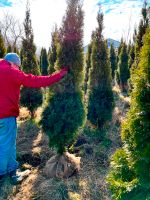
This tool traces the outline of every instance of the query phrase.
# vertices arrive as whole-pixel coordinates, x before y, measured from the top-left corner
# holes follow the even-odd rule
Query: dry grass
[[[31,169],[31,173],[28,178],[23,181],[21,185],[17,186],[12,186],[7,179],[6,182],[3,186],[0,192],[0,200],[46,200],[112,200],[111,195],[108,190],[108,187],[105,181],[107,173],[109,169],[109,161],[110,157],[116,149],[121,146],[120,133],[120,125],[125,116],[126,111],[128,108],[130,103],[130,99],[128,97],[124,97],[120,92],[118,88],[115,87],[114,89],[116,104],[113,115],[113,118],[106,132],[106,137],[102,142],[101,139],[94,136],[85,135],[83,134],[84,139],[85,139],[84,143],[77,147],[76,148],[78,156],[81,156],[81,164],[82,162],[80,173],[68,179],[48,179],[44,176],[43,171],[44,166],[47,161],[51,156],[55,155],[55,151],[48,147],[48,140],[47,136],[43,134],[38,126],[30,120],[29,114],[25,108],[22,108],[18,120],[19,127],[18,130],[17,148],[18,154],[18,160],[20,161],[22,169]],[[36,114],[36,122],[39,121],[41,113],[41,107]]]

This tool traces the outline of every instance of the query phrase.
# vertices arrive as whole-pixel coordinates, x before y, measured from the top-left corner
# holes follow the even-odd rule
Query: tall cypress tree
[[[122,91],[127,91],[128,86],[127,84],[129,77],[129,73],[128,60],[127,45],[124,43],[121,50],[119,58],[118,68],[119,78],[120,87]]]
[[[130,89],[133,89],[132,78],[133,74],[134,76],[134,71],[137,67],[139,62],[139,54],[141,49],[143,45],[143,37],[145,33],[149,26],[150,20],[150,8],[148,8],[147,4],[147,0],[145,0],[143,6],[142,10],[141,11],[142,17],[139,23],[139,25],[137,30],[135,29],[133,37],[134,45],[134,61],[131,67],[130,72],[131,76],[130,74]],[[130,65],[129,66],[130,68]]]
[[[149,26],[150,18],[149,19],[150,15],[150,10],[147,5],[147,0],[145,0],[143,6],[141,13],[142,15],[142,19],[140,21],[137,32],[135,46],[135,52],[136,60],[136,64],[138,64],[139,53],[141,48],[143,45],[143,37],[146,32],[146,31]]]
[[[111,75],[111,71],[109,59],[108,50],[107,44],[103,37],[102,33],[103,29],[103,13],[99,12],[97,17],[98,27],[94,33],[92,45],[92,54],[91,58],[92,62],[92,66],[90,72],[89,89],[88,111],[87,118],[95,125],[99,128],[102,129],[107,120],[111,118],[114,100],[113,99],[113,95],[111,81],[112,83]]]
[[[114,47],[111,43],[110,52],[110,61],[112,73],[112,77],[114,80],[115,73],[116,68],[117,70],[117,59]]]
[[[36,48],[34,44],[34,37],[31,23],[30,14],[29,4],[27,2],[26,15],[24,25],[25,36],[22,41],[22,49],[21,53],[22,63],[22,70],[26,73],[30,73],[35,75],[39,75],[39,69],[37,63],[35,52],[36,52]],[[27,107],[31,113],[31,117],[33,118],[35,109],[41,105],[42,103],[42,90],[40,89],[29,88],[23,87],[21,91],[21,105]]]
[[[132,47],[132,44],[130,39],[129,42],[127,45],[127,53],[129,54]]]
[[[128,82],[129,90],[127,91],[131,92],[133,87],[133,85],[131,79],[134,68],[135,56],[135,46],[136,45],[132,44],[130,49],[128,62],[128,66],[130,73],[130,79],[129,77]]]
[[[85,73],[84,84],[84,89],[85,95],[87,92],[88,85],[89,75],[89,71],[91,67],[91,58],[92,48],[92,44],[91,42],[88,46],[88,49],[86,57]]]
[[[122,37],[120,43],[120,44],[118,48],[117,55],[117,69],[115,71],[115,81],[119,86],[120,84],[120,80],[118,67],[119,59],[122,47],[124,45],[124,41]]]
[[[40,52],[39,62],[40,64],[40,74],[42,74],[41,63],[42,56],[43,52],[43,46]]]
[[[118,48],[117,59],[117,64],[119,60],[119,56],[121,52],[122,47],[125,42],[124,41],[122,37],[120,43],[120,44]]]
[[[131,45],[130,51],[129,52],[128,65],[128,66],[130,70],[134,62],[135,58],[135,50],[134,45]]]
[[[139,61],[138,67],[135,71],[133,78],[134,89],[132,90],[131,97],[131,106],[126,119],[122,125],[121,137],[123,142],[123,146],[122,149],[116,151],[112,158],[111,167],[108,177],[108,181],[114,197],[117,200],[131,199],[134,200],[143,200],[150,199],[150,144],[149,140],[150,136],[150,90],[150,35],[150,28],[144,36],[144,44],[141,51]]]
[[[48,65],[49,67],[47,52],[45,48],[42,48],[41,54],[40,57],[40,62],[41,74],[44,75],[48,75]]]
[[[3,58],[6,52],[6,50],[4,42],[3,37],[1,33],[1,30],[0,33],[0,58]]]
[[[68,148],[74,142],[77,137],[79,133],[79,127],[81,127],[83,123],[84,117],[84,109],[81,89],[83,73],[83,13],[81,4],[80,0],[67,0],[67,7],[66,14],[63,20],[60,37],[57,65],[59,70],[64,66],[68,66],[69,70],[69,73],[65,79],[59,84],[58,84],[51,90],[47,105],[43,113],[41,122],[43,130],[49,137],[49,143],[50,147],[56,147],[58,154],[63,154]]]
[[[55,26],[55,28],[51,35],[51,45],[49,55],[50,69],[50,73],[53,73],[55,71],[54,67],[57,59],[57,51],[59,40],[59,32],[57,28],[57,26]]]

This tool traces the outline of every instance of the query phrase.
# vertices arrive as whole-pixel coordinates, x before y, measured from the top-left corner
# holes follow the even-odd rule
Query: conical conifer
[[[111,119],[113,104],[114,103],[113,99],[112,84],[111,71],[109,59],[108,50],[107,44],[103,37],[102,30],[103,32],[103,13],[99,12],[97,17],[98,27],[94,33],[93,37],[92,46],[91,64],[92,64],[90,72],[89,88],[88,101],[88,112],[87,117],[89,121],[100,129],[103,128],[106,122],[107,121]]]
[[[51,89],[48,101],[43,113],[41,122],[43,130],[49,137],[49,143],[50,147],[56,147],[58,154],[63,154],[73,143],[77,137],[79,133],[79,129],[82,125],[84,120],[84,109],[81,89],[83,73],[83,13],[81,4],[81,0],[67,0],[67,8],[65,16],[63,19],[59,43],[57,65],[60,70],[63,66],[67,66],[69,70],[67,77],[58,84],[57,84]]]
[[[31,23],[30,14],[29,4],[27,3],[26,15],[25,19],[24,24],[25,37],[23,38],[22,45],[21,55],[22,63],[22,70],[26,73],[30,73],[34,75],[40,75],[38,66],[35,51],[36,53],[36,48],[34,44],[34,37]],[[21,105],[27,107],[31,113],[32,118],[34,117],[34,113],[38,106],[39,107],[42,103],[42,98],[43,100],[42,94],[42,90],[40,89],[29,88],[23,87],[21,91]]]
[[[4,42],[3,37],[1,33],[1,30],[0,33],[0,58],[3,58],[6,53],[6,50]]]

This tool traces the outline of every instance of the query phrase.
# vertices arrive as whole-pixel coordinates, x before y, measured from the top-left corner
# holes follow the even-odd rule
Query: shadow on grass
[[[9,183],[6,183],[5,191],[2,199],[13,200],[20,200],[24,199],[29,200],[35,199],[33,200],[83,200],[111,200],[105,181],[105,179],[109,165],[109,161],[108,160],[112,146],[113,146],[112,142],[109,137],[104,137],[104,136],[108,130],[105,132],[99,132],[94,130],[90,130],[86,127],[85,129],[81,131],[81,135],[75,145],[78,151],[74,152],[77,156],[81,156],[81,169],[79,174],[73,176],[68,179],[64,179],[62,180],[54,178],[55,179],[48,179],[43,173],[43,169],[46,163],[56,152],[48,147],[48,137],[40,131],[41,130],[36,123],[28,119],[20,123],[18,127],[17,150],[17,159],[20,163],[21,169],[31,169],[31,174],[23,181],[21,185],[12,187]]]
[[[6,178],[5,179],[3,183],[1,183],[0,188],[0,200],[6,200],[11,196],[13,196],[11,195],[17,191],[17,187],[12,185],[11,184],[9,178],[8,177]]]
[[[94,140],[92,142],[92,138],[85,135],[80,136],[79,139],[75,145],[76,149],[78,146],[78,150],[77,156],[81,156],[81,169],[79,174],[73,176],[68,179],[47,179],[40,171],[37,178],[33,185],[33,189],[34,193],[33,199],[40,200],[48,200],[46,199],[59,200],[102,200],[107,199],[111,200],[105,181],[105,177],[107,172],[108,166],[108,146],[110,146],[110,141],[106,140],[102,141],[100,136],[93,132],[94,136]],[[97,141],[99,137],[99,142]]]
[[[79,149],[77,156],[81,156],[81,169],[79,174],[73,176],[68,179],[55,179],[57,178],[48,179],[43,173],[43,169],[46,163],[56,152],[48,147],[48,139],[46,135],[42,133],[36,124],[29,120],[20,124],[18,131],[17,147],[18,155],[18,159],[21,165],[21,169],[31,169],[31,174],[23,182],[19,187],[19,190],[13,191],[12,192],[10,200],[15,199],[20,200],[25,199],[30,200],[34,199],[35,200],[80,200],[84,199],[89,200],[98,200],[111,199],[107,192],[107,188],[105,182],[106,168],[108,168],[108,162],[107,151],[111,141],[105,140],[102,141],[101,136],[94,134],[94,139],[87,134],[83,134],[79,139],[76,144]]]
[[[108,186],[106,183],[106,178],[109,168],[110,158],[114,151],[121,146],[120,133],[121,117],[125,114],[128,109],[129,105],[129,99],[123,95],[118,92],[115,93],[116,108],[117,108],[114,112],[112,121],[108,123],[108,127],[103,131],[92,129],[87,126],[81,132],[81,134],[76,144],[75,145],[75,149],[71,152],[81,157],[81,169],[78,175],[63,180],[57,179],[47,179],[44,175],[42,171],[44,164],[38,172],[37,177],[32,186],[33,195],[32,198],[38,200],[45,200],[49,199],[56,200],[111,200],[112,198],[110,192],[109,194]],[[43,145],[42,151],[46,152]]]

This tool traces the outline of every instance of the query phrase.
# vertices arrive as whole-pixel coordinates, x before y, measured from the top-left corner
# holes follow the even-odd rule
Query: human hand
[[[61,71],[61,75],[64,76],[68,73],[68,68],[67,67],[63,67]]]

